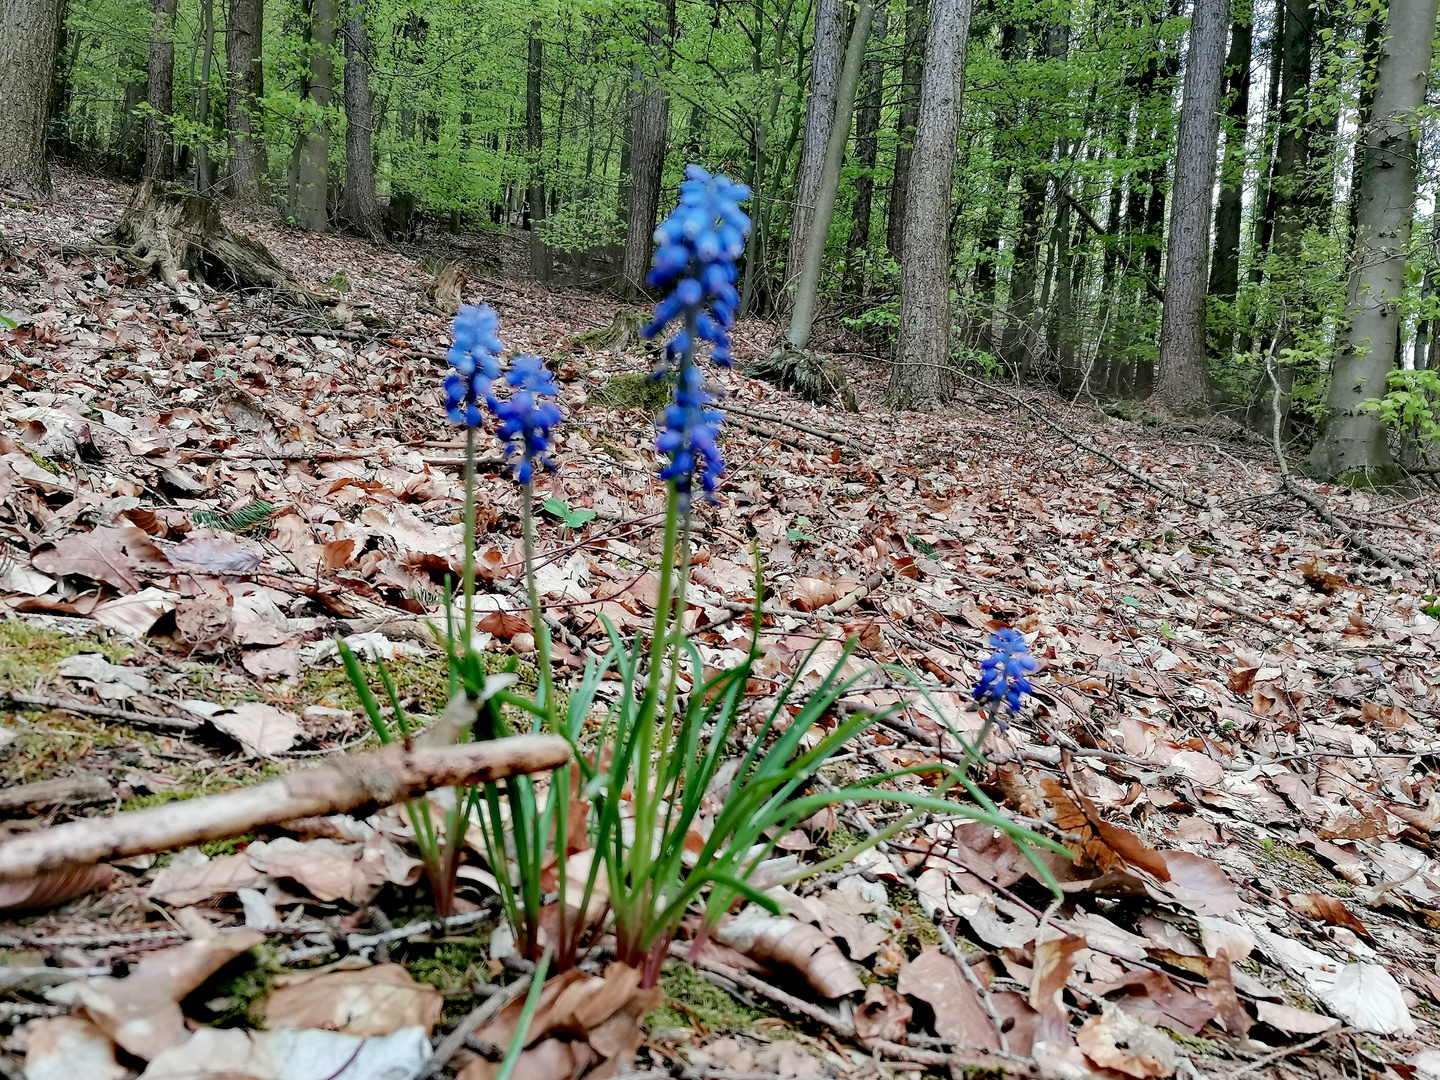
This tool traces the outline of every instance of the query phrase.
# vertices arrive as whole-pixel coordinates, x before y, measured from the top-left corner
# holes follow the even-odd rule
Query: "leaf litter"
[[[1026,401],[1106,457],[1061,437],[995,389],[967,382],[943,412],[894,415],[878,401],[885,374],[861,341],[830,331],[824,347],[849,356],[863,411],[833,415],[730,372],[715,378],[735,413],[722,433],[731,470],[699,536],[688,622],[704,661],[721,666],[747,648],[756,545],[766,577],[756,709],[824,638],[856,637],[864,658],[916,672],[930,692],[868,735],[831,781],[948,758],[981,726],[968,701],[988,634],[1014,625],[1042,661],[1032,710],[989,739],[982,785],[998,803],[1068,844],[1075,861],[1049,860],[1066,897],[1054,903],[1008,838],[972,823],[924,818],[846,868],[783,893],[784,918],[740,912],[699,949],[680,942],[675,955],[769,1016],[734,1027],[659,1027],[645,1019],[660,1005],[684,1018],[685,998],[637,991],[636,972],[602,960],[547,982],[517,1074],[545,1078],[636,1068],[869,1077],[883,1066],[940,1073],[969,1066],[1068,1078],[1225,1073],[1430,1075],[1440,1016],[1440,795],[1432,769],[1439,698],[1435,494],[1411,500],[1324,488],[1318,494],[1368,539],[1406,547],[1414,569],[1378,568],[1282,493],[1267,449],[1225,432],[1160,431],[1032,391]],[[460,564],[460,449],[440,410],[438,363],[449,329],[419,306],[427,277],[409,256],[251,216],[239,221],[313,285],[343,269],[356,288],[330,312],[299,312],[181,280],[174,289],[58,246],[82,244],[126,190],[61,171],[53,205],[0,209],[10,247],[0,303],[24,317],[0,336],[0,587],[7,625],[77,640],[61,660],[27,663],[20,643],[5,691],[29,696],[0,718],[0,762],[8,782],[107,773],[126,805],[148,805],[250,782],[365,741],[365,724],[341,684],[333,637],[410,675],[401,693],[423,722],[443,711],[443,676],[428,629]],[[410,826],[393,808],[362,821],[336,817],[3,888],[0,1050],[33,1077],[416,1075],[473,1003],[505,999],[436,1066],[488,1078],[518,1022],[523,997],[491,911],[494,877],[474,845],[461,872],[461,921],[437,926],[421,907]],[[642,406],[605,406],[607,382],[649,370],[646,355],[578,346],[575,335],[610,323],[617,305],[595,295],[476,277],[470,290],[500,311],[511,347],[552,359],[568,421],[555,446],[561,470],[537,483],[543,589],[564,667],[605,644],[600,615],[630,633],[655,605],[653,419]],[[519,491],[488,467],[480,474],[480,629],[491,652],[533,660],[534,639],[520,591]],[[775,880],[891,820],[885,811],[847,806],[780,839]],[[92,808],[20,805],[0,827],[16,835]],[[875,709],[907,696],[899,680],[872,677],[844,706]],[[754,320],[736,328],[740,359],[766,354],[775,328]],[[1114,468],[1116,462],[1182,490],[1199,511]]]

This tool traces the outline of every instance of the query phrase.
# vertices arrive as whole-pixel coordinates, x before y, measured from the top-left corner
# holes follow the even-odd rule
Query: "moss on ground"
[[[208,1013],[204,1021],[212,1026],[231,1027],[236,1026],[263,1027],[257,1007],[269,997],[277,974],[283,970],[279,965],[279,948],[261,944],[247,951],[224,966],[198,989],[191,1000],[200,1003]]]
[[[652,413],[660,412],[669,400],[672,391],[667,383],[653,379],[646,373],[625,373],[613,377],[591,396],[591,404],[611,408],[640,408]]]
[[[750,1031],[756,1021],[769,1014],[742,1004],[726,992],[705,979],[690,965],[677,961],[666,961],[660,982],[666,998],[666,1005],[650,1014],[646,1021],[647,1028],[701,1028],[709,1032],[729,1030]]]
[[[85,652],[99,652],[111,663],[118,663],[130,655],[133,650],[125,645],[105,640],[93,634],[74,635],[57,630],[36,627],[21,619],[0,620],[0,687],[21,689],[32,687],[50,677],[61,660],[69,656]]]

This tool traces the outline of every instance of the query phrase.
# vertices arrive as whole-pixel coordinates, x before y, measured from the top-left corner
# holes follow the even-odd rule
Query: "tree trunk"
[[[837,119],[836,99],[841,68],[846,9],[844,0],[817,0],[809,89],[806,106],[804,132],[792,210],[782,303],[800,276],[812,220],[824,176],[823,169],[831,130]]]
[[[1215,180],[1218,128],[1218,109],[1223,77],[1228,0],[1197,0],[1192,19],[1177,142],[1166,257],[1165,291],[1159,348],[1158,397],[1174,411],[1196,413],[1208,409],[1210,402],[1206,341],[1206,299],[1211,195]]]
[[[937,403],[944,394],[943,369],[948,365],[951,322],[950,289],[950,210],[964,82],[972,0],[934,0],[928,27],[914,143],[907,181],[898,342],[888,395],[896,408],[925,408]]]
[[[908,181],[919,100],[928,7],[928,0],[907,0],[899,104],[897,112],[897,142],[890,195],[887,228],[887,247],[892,257],[900,261],[903,246]]]
[[[1364,130],[1372,122],[1375,86],[1372,77],[1378,59],[1383,28],[1378,11],[1371,9],[1364,12],[1365,22],[1363,44],[1360,56],[1358,97],[1356,111],[1357,130]],[[1346,245],[1353,243],[1359,206],[1358,195],[1365,156],[1358,144],[1353,154],[1347,213]]]
[[[1300,235],[1304,226],[1304,183],[1309,161],[1309,128],[1305,122],[1311,70],[1311,34],[1313,13],[1307,0],[1286,6],[1282,44],[1280,124],[1271,197],[1276,202],[1273,247],[1279,255],[1292,259],[1299,254]]]
[[[540,23],[532,20],[527,46],[526,113],[527,148],[529,159],[528,201],[530,222],[529,248],[532,274],[538,281],[547,282],[550,276],[551,262],[549,250],[543,238],[543,225],[546,218],[546,192],[542,160],[543,140],[542,93],[543,43],[539,35]]]
[[[1225,151],[1222,168],[1219,200],[1215,216],[1215,253],[1209,281],[1209,293],[1230,304],[1238,294],[1239,272],[1239,245],[1242,217],[1252,42],[1252,16],[1250,0],[1240,0],[1233,19],[1229,51],[1226,59],[1228,100]]]
[[[196,118],[203,131],[209,130],[209,90],[212,66],[215,30],[214,23],[214,0],[203,0],[202,11],[203,37],[201,71],[197,95]],[[198,191],[207,194],[213,183],[212,170],[208,149],[203,137],[196,146],[196,186]]]
[[[632,85],[631,142],[629,160],[629,183],[626,194],[626,239],[623,253],[620,286],[623,295],[634,296],[641,294],[652,252],[668,138],[668,98],[656,76],[644,76],[637,66],[636,73],[640,78]],[[648,49],[657,67],[664,67],[663,55],[675,30],[675,2],[671,0],[667,5],[667,26],[664,32],[652,24],[648,36]]]
[[[265,150],[257,136],[255,122],[258,111],[258,101],[263,92],[263,72],[261,54],[263,27],[263,0],[231,0],[226,30],[226,56],[227,122],[230,157],[229,191],[232,196],[242,201],[255,202],[261,199],[261,183],[266,171]]]
[[[311,31],[308,99],[326,114],[326,118],[308,127],[302,136],[296,194],[296,220],[301,227],[315,231],[324,231],[327,225],[328,161],[330,144],[328,114],[334,95],[334,72],[333,53],[336,25],[334,0],[310,0]]]
[[[882,104],[885,63],[883,56],[877,51],[869,57],[865,67],[864,85],[856,122],[857,164],[860,170],[856,178],[851,231],[847,241],[844,278],[846,292],[860,293],[864,287],[863,255],[868,247],[871,228],[874,193],[874,175],[878,154],[878,134]],[[878,41],[883,43],[887,30],[887,9],[883,4],[873,14],[872,35]]]
[[[45,194],[52,189],[45,156],[47,115],[58,47],[64,0],[0,0],[0,185]]]
[[[1347,324],[1339,338],[1327,399],[1328,419],[1308,463],[1315,474],[1328,479],[1388,483],[1396,477],[1384,425],[1376,414],[1359,409],[1360,402],[1383,394],[1397,349],[1399,304],[1402,298],[1415,197],[1417,136],[1431,61],[1439,0],[1390,0],[1385,39],[1378,64],[1372,122],[1359,133],[1359,147],[1365,154],[1361,175],[1352,273],[1347,297]]]
[[[835,117],[822,165],[822,181],[816,195],[816,202],[794,300],[791,320],[787,336],[790,345],[797,349],[807,348],[817,304],[820,275],[833,214],[865,50],[874,11],[873,0],[858,0],[858,8],[835,97]]]
[[[381,217],[376,193],[372,141],[373,118],[369,74],[369,47],[365,0],[352,0],[344,28],[344,102],[346,121],[345,155],[346,159],[344,194],[341,216],[352,231],[376,241],[382,236]]]
[[[173,106],[174,50],[173,31],[178,0],[152,0],[153,16],[149,49],[147,102],[150,108],[145,124],[145,156],[144,175],[152,180],[167,181],[174,177],[174,167],[170,128],[170,113]]]

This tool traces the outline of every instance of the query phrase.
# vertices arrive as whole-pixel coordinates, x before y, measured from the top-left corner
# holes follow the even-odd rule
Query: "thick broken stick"
[[[261,827],[306,817],[343,812],[362,813],[415,798],[438,787],[475,784],[556,768],[570,759],[571,747],[562,737],[549,735],[524,735],[495,741],[407,751],[397,744],[312,769],[298,771],[265,784],[109,817],[74,821],[0,843],[0,882],[26,880],[48,873],[240,835]]]

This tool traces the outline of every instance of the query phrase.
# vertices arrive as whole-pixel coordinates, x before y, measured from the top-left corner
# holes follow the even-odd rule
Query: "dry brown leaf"
[[[819,577],[799,577],[792,584],[790,598],[795,608],[802,611],[811,612],[825,605],[833,603],[839,595],[833,582]]]
[[[1104,996],[1123,988],[1129,993],[1116,1002],[1121,1009],[1147,1023],[1170,1028],[1191,1035],[1198,1034],[1216,1014],[1216,1006],[1207,999],[1203,999],[1178,986],[1165,973],[1147,969],[1131,970],[1113,981],[1092,983],[1092,989],[1098,995]],[[1209,971],[1210,963],[1206,962],[1201,971]]]
[[[1075,1038],[1085,1055],[1098,1066],[1117,1070],[1142,1080],[1171,1076],[1176,1071],[1177,1057],[1173,1042],[1161,1031],[1112,1006],[1107,1006],[1101,1016],[1089,1018],[1081,1027]]]
[[[934,1014],[936,1032],[940,1037],[975,1045],[999,1048],[998,1035],[976,991],[953,957],[937,946],[929,946],[902,968],[897,981],[899,993],[916,997],[930,1007]]]
[[[714,936],[723,943],[759,961],[791,967],[802,975],[816,992],[827,998],[836,998],[864,990],[852,964],[840,951],[831,938],[815,927],[791,918],[743,913],[717,927]]]
[[[525,1050],[519,1055],[512,1075],[523,1080],[568,1080],[584,1072],[597,1058],[587,1042],[548,1038]],[[501,1063],[477,1056],[456,1074],[455,1080],[491,1080],[499,1074]]]
[[[13,882],[0,882],[0,913],[16,912],[51,907],[92,891],[108,887],[114,876],[113,868],[108,863],[79,869],[53,872],[28,880]]]
[[[1158,852],[1167,869],[1167,878],[1163,884],[1152,890],[1189,908],[1198,915],[1211,916],[1223,916],[1239,908],[1242,904],[1236,888],[1219,864],[1205,857],[1182,851]]]
[[[301,843],[286,836],[275,840],[252,843],[244,854],[255,868],[272,877],[290,878],[302,885],[318,899],[325,901],[344,899],[357,904],[367,902],[383,879],[374,874],[371,867],[362,861],[365,847],[359,844],[343,844],[327,838],[319,838]]]
[[[238,853],[214,858],[197,865],[169,865],[157,872],[147,893],[148,899],[177,906],[195,905],[215,897],[230,894],[241,888],[258,888],[268,880],[266,875],[253,866],[246,854]]]
[[[1260,1021],[1290,1035],[1306,1036],[1320,1033],[1339,1026],[1341,1022],[1335,1018],[1275,1002],[1263,1000],[1256,1002],[1257,1016]]]
[[[219,537],[190,537],[168,551],[169,562],[179,567],[199,569],[218,574],[231,575],[247,574],[257,569],[264,560],[262,554],[233,540]]]
[[[26,1041],[25,1080],[120,1080],[130,1074],[130,1070],[117,1062],[115,1042],[89,1020],[74,1015],[34,1020],[25,1026]]]
[[[80,575],[109,584],[126,593],[138,593],[142,586],[136,571],[145,566],[169,568],[170,564],[166,556],[143,531],[131,524],[118,527],[98,527],[86,533],[64,537],[53,548],[37,552],[30,560],[37,570],[54,575]]]
[[[428,984],[416,982],[402,965],[389,963],[357,970],[283,976],[264,1003],[263,1014],[269,1028],[319,1028],[365,1036],[387,1035],[403,1027],[418,1025],[431,1032],[443,1009],[443,994]]]
[[[1068,1019],[1062,997],[1064,988],[1075,962],[1076,954],[1086,946],[1083,938],[1068,935],[1040,942],[1036,945],[1032,979],[1028,1003],[1041,1017],[1035,1038],[1039,1041],[1067,1044],[1071,1042]]]
[[[253,756],[268,757],[288,750],[301,736],[302,729],[299,717],[292,713],[261,702],[240,702],[225,710],[209,717],[209,722],[218,729],[236,739],[247,753]]]
[[[1247,1035],[1253,1021],[1240,1002],[1235,988],[1232,964],[1228,952],[1222,948],[1209,965],[1207,985],[1195,992],[1215,1007],[1217,1024],[1231,1034],[1242,1037]]]
[[[1340,899],[1326,894],[1314,892],[1310,893],[1289,893],[1285,902],[1294,910],[1302,914],[1329,924],[1344,927],[1366,938],[1371,936],[1367,928],[1346,906]]]
[[[856,1009],[854,1021],[857,1035],[862,1039],[879,1039],[894,1042],[903,1042],[909,1023],[913,1016],[913,1010],[900,992],[882,984],[874,983],[867,986],[864,1000]]]

